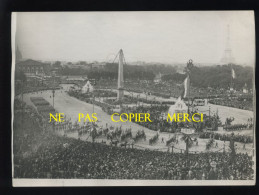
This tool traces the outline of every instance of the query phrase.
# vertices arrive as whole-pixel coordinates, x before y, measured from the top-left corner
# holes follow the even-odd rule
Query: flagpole
[[[191,85],[191,83],[189,73],[188,74],[189,83],[188,92],[188,114],[190,114],[190,93],[191,89],[190,91]]]
[[[188,115],[190,112],[190,72],[193,65],[192,62],[191,58],[187,63],[186,71],[187,73],[187,78],[186,78],[184,83],[185,87],[185,91],[184,98],[187,96],[189,97],[187,97],[188,99],[188,108],[187,106],[188,110]]]
[[[233,64],[230,64],[231,70],[231,87],[234,91],[234,80],[236,77],[235,72],[233,68]]]
[[[95,98],[93,93],[93,95],[93,114],[94,112],[94,104]]]

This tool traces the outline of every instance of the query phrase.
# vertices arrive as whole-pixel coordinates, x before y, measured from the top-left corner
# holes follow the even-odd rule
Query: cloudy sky
[[[29,58],[38,60],[91,61],[112,61],[119,49],[123,49],[126,61],[136,61],[157,62],[172,63],[176,62],[185,63],[188,59],[192,58],[194,62],[201,63],[219,63],[226,47],[227,33],[227,25],[230,25],[230,40],[233,56],[237,63],[249,65],[253,65],[255,60],[255,42],[254,21],[253,12],[239,11],[231,11],[229,12],[74,12],[16,13],[16,42],[24,58]]]

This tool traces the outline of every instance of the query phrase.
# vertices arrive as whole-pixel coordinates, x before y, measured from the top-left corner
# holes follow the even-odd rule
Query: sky
[[[123,49],[126,62],[144,61],[149,62],[174,63],[186,63],[189,59],[193,59],[194,63],[219,63],[226,48],[227,32],[228,24],[230,28],[230,44],[232,51],[232,55],[235,59],[236,63],[240,64],[253,66],[255,61],[255,40],[254,17],[253,12],[245,11],[208,11],[206,12],[21,12],[16,13],[16,42],[24,58],[39,60],[84,61],[112,61],[120,49]]]

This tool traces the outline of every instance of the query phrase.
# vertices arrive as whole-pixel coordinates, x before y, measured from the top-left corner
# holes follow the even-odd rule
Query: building
[[[89,81],[89,79],[85,85],[84,85],[82,89],[82,93],[86,93],[93,92],[93,87]]]
[[[105,62],[95,62],[91,64],[91,69],[94,70],[100,70],[105,68],[106,64]]]
[[[29,59],[27,60],[18,62],[16,65],[16,68],[24,73],[27,77],[30,76],[44,76],[46,72],[46,69],[48,65],[44,63],[37,61]]]
[[[180,96],[175,103],[175,104],[169,107],[168,113],[172,116],[175,114],[173,113],[188,113],[188,107],[185,103],[181,98]]]

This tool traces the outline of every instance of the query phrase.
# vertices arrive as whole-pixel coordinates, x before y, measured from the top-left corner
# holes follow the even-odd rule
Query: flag
[[[189,96],[190,85],[190,81],[189,74],[184,81],[184,93],[183,98],[187,98],[185,97]]]
[[[232,78],[235,79],[236,77],[236,75],[234,69],[232,67]]]

